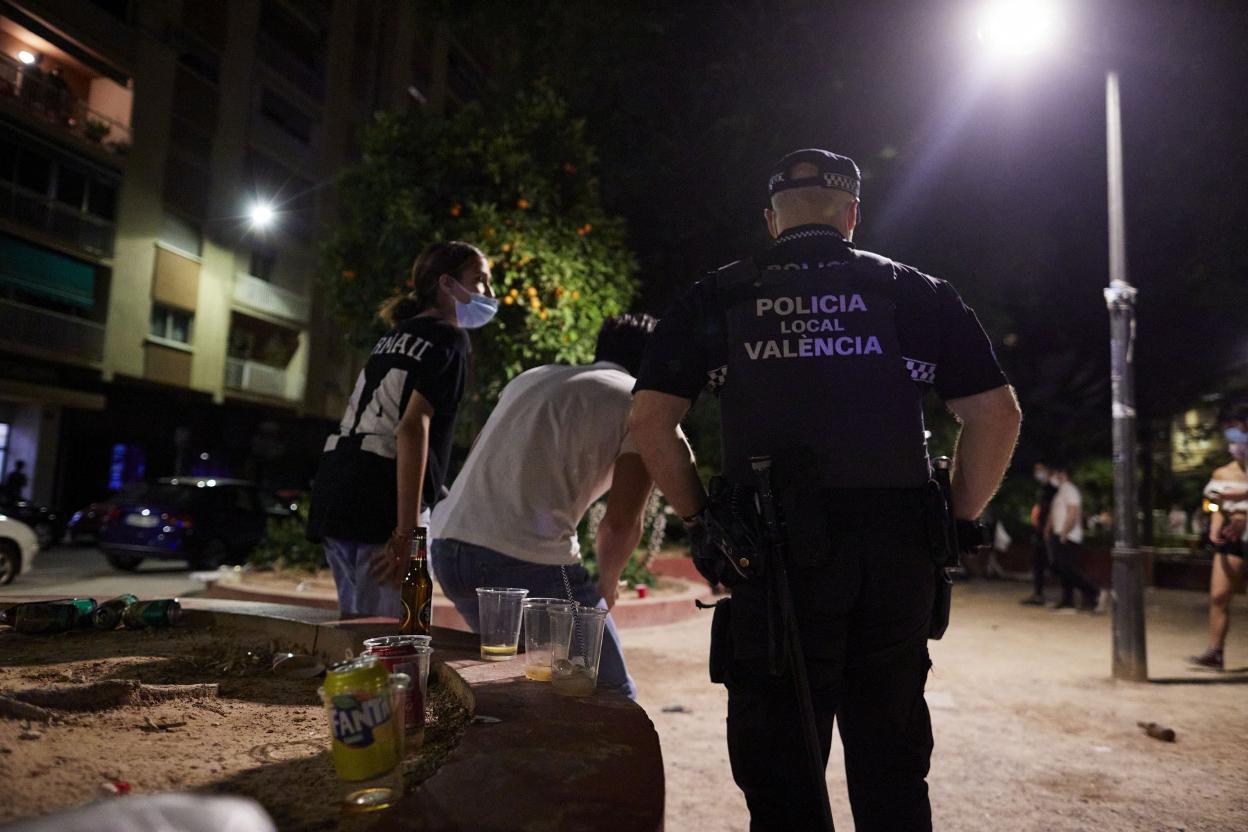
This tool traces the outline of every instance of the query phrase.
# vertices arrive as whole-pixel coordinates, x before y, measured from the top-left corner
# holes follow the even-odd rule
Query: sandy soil
[[[934,670],[927,687],[936,740],[930,782],[935,828],[949,832],[980,830],[1096,830],[1100,832],[1243,832],[1248,829],[1248,632],[1240,599],[1227,650],[1230,672],[1218,675],[1187,670],[1182,658],[1203,649],[1207,625],[1205,597],[1197,592],[1149,591],[1148,638],[1151,684],[1132,684],[1110,680],[1110,619],[1020,607],[1016,602],[1027,591],[1016,584],[980,583],[957,586],[953,623],[944,640],[932,643]],[[639,685],[641,699],[660,733],[667,779],[667,829],[671,832],[748,829],[744,800],[732,782],[724,738],[726,693],[705,678],[710,612],[670,626],[621,630],[629,666]],[[838,832],[853,829],[837,741],[827,775]],[[1161,722],[1178,732],[1175,744],[1146,737],[1136,722]],[[680,705],[686,712],[662,711]]]
[[[44,637],[23,636],[11,631],[0,632],[0,692],[111,679],[133,679],[148,684],[219,683],[218,698],[201,701],[175,701],[86,712],[64,712],[51,724],[0,718],[0,782],[5,784],[0,820],[45,813],[98,798],[105,783],[128,782],[135,794],[175,790],[198,790],[248,795],[260,800],[282,830],[337,828],[339,782],[331,765],[327,719],[315,692],[321,681],[276,678],[269,670],[274,644],[245,645],[214,640],[210,631],[176,630],[155,632],[80,632]],[[431,690],[426,748],[409,757],[406,773],[410,784],[424,780],[463,724],[464,714],[446,692],[436,687]]]

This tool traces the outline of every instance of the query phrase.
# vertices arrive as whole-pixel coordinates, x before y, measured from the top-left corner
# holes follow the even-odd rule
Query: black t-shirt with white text
[[[425,476],[422,486],[422,506],[430,509],[439,498],[447,474],[455,416],[465,383],[469,343],[465,331],[434,317],[415,317],[401,322],[377,342],[359,376],[340,425],[327,439],[313,488],[308,527],[308,538],[315,540],[330,537],[366,543],[384,542],[397,524],[397,428],[414,390],[432,405]]]

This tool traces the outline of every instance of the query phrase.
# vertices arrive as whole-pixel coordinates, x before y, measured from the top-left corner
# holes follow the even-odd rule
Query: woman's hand
[[[405,535],[396,529],[381,549],[377,551],[372,562],[369,567],[369,574],[383,584],[393,583],[400,586],[404,575],[404,567],[408,558],[408,544]]]

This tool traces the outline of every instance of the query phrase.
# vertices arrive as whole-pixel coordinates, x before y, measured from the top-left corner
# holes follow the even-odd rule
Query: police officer
[[[651,336],[629,420],[646,467],[698,541],[706,520],[707,495],[677,426],[704,387],[720,397],[725,478],[737,490],[752,483],[750,457],[769,454],[786,529],[788,574],[823,763],[829,755],[834,716],[839,718],[851,807],[858,832],[925,830],[932,828],[926,781],[933,738],[923,692],[930,663],[926,644],[937,580],[927,523],[929,468],[922,409],[923,396],[932,389],[962,423],[952,468],[952,512],[963,521],[977,518],[998,486],[1011,457],[1022,416],[978,319],[948,283],[881,256],[856,250],[851,242],[859,215],[860,170],[852,160],[818,148],[789,153],[775,165],[768,182],[769,207],[764,213],[773,244],[755,257],[719,269],[678,300]],[[790,676],[776,676],[766,582],[728,572],[734,586],[726,609],[717,608],[712,638],[712,678],[728,686],[728,746],[734,779],[746,796],[753,830],[822,829],[823,797],[812,785],[798,698]]]

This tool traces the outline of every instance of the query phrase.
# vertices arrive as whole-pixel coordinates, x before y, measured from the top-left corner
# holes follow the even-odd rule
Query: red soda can
[[[400,635],[364,639],[365,654],[376,657],[389,673],[406,673],[410,679],[404,704],[405,730],[410,733],[424,730],[424,694],[422,680],[422,657],[426,675],[427,673],[430,637],[421,635]]]

